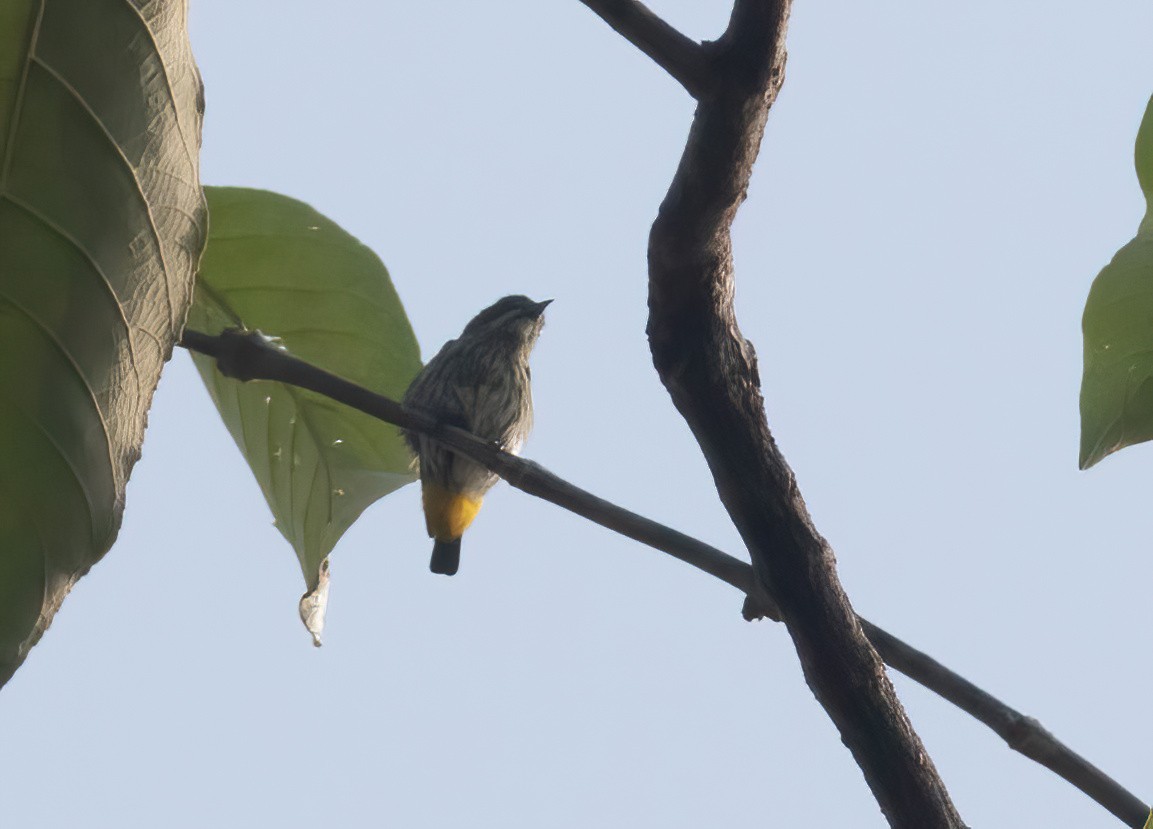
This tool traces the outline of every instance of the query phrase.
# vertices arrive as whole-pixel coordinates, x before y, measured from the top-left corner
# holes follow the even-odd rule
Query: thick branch
[[[580,0],[619,33],[668,72],[674,78],[694,97],[699,98],[706,90],[711,76],[705,51],[701,45],[684,35],[655,14],[642,3],[635,0]]]
[[[716,79],[708,96],[701,97],[684,154],[649,238],[649,334],[654,363],[675,404],[688,423],[704,453],[721,498],[749,550],[758,579],[772,595],[792,636],[808,684],[839,730],[891,826],[922,829],[963,825],[935,768],[906,715],[837,578],[832,550],[814,528],[792,473],[769,432],[753,349],[740,333],[732,303],[734,289],[730,229],[738,207],[744,199],[771,105],[784,79],[785,29],[791,0],[736,0],[728,29],[712,47]]]
[[[779,620],[779,612],[757,582],[750,566],[709,545],[597,497],[557,477],[534,462],[508,454],[462,429],[444,426],[381,395],[376,394],[278,350],[257,333],[227,332],[216,337],[193,331],[185,331],[182,346],[215,358],[222,373],[240,380],[275,380],[310,390],[395,425],[429,434],[497,473],[523,491],[549,501],[616,532],[667,553],[737,588],[747,595],[748,617],[764,615]],[[1069,781],[1131,826],[1142,827],[1149,810],[1140,800],[1053,737],[1037,721],[1014,710],[929,657],[866,620],[859,619],[864,631],[887,663],[977,718],[1005,739],[1012,748],[1041,763]]]

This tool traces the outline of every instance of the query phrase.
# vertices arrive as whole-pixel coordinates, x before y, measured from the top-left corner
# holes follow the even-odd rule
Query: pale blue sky
[[[1153,449],[1132,448],[1087,473],[1077,472],[1080,311],[1092,276],[1134,232],[1143,208],[1131,163],[1132,139],[1153,86],[1153,6],[1148,3],[798,3],[790,26],[788,75],[736,233],[739,319],[759,353],[770,419],[858,611],[1030,714],[1138,794],[1153,800],[1150,613]],[[740,621],[740,596],[706,576],[501,484],[464,541],[462,572],[453,580],[432,576],[415,486],[374,506],[336,549],[326,646],[314,651],[295,614],[302,576],[185,355],[177,354],[160,387],[117,547],[75,588],[48,634],[2,693],[0,766],[5,827],[641,827],[885,825],[859,771],[804,683],[784,629]],[[646,233],[679,156],[693,104],[678,86],[577,2],[315,3],[194,1],[193,42],[207,86],[204,182],[265,187],[308,201],[376,250],[388,265],[427,356],[491,300],[510,292],[555,299],[534,360],[538,426],[524,454],[603,496],[741,555],[698,450],[652,370],[644,334]],[[966,821],[973,826],[1117,827],[1112,816],[956,709],[898,676],[897,688]],[[694,38],[720,34],[728,1],[653,3]]]

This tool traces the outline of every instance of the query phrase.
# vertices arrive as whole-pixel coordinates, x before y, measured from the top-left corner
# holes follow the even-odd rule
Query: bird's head
[[[477,314],[467,325],[462,333],[462,337],[483,337],[493,335],[514,337],[522,344],[530,346],[538,336],[543,325],[543,311],[553,300],[536,302],[523,295],[511,295],[502,298]]]

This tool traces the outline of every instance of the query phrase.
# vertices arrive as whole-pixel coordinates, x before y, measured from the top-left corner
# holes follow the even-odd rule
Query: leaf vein
[[[126,171],[134,185],[146,218],[148,227],[154,241],[163,274],[164,293],[167,306],[170,330],[176,331],[178,327],[172,295],[171,270],[168,264],[161,233],[149,199],[132,163],[98,114],[69,82],[49,64],[37,56],[33,56],[32,60],[39,66],[69,94],[89,117],[105,138]]]
[[[40,329],[48,340],[53,343],[60,354],[69,364],[87,392],[94,412],[101,425],[101,430],[116,491],[121,493],[124,482],[120,480],[119,470],[113,451],[108,424],[100,407],[96,394],[68,349],[48,326],[29,310],[9,296],[0,294],[0,299],[6,302]]]
[[[0,173],[0,194],[6,189],[10,169],[14,152],[15,138],[20,125],[25,93],[33,55],[38,42],[45,8],[45,0],[41,0],[39,8],[29,41],[27,55],[21,74],[19,85],[13,107],[13,116],[6,142],[5,155]]]
[[[137,381],[137,386],[142,385],[137,359],[137,351],[134,336],[135,332],[126,315],[122,304],[108,276],[92,254],[81,242],[53,220],[19,197],[9,193],[0,196],[20,209],[71,245],[86,261],[99,278],[100,283],[110,298],[125,332],[128,343],[128,350],[131,367]]]

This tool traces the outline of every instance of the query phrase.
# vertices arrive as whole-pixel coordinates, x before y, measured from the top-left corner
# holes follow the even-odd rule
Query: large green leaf
[[[7,680],[45,630],[68,590],[110,547],[120,526],[127,477],[139,455],[151,396],[191,300],[194,273],[204,242],[204,201],[197,177],[202,91],[187,39],[184,3],[115,0],[0,0],[0,684]]]
[[[250,189],[208,187],[211,229],[188,327],[213,334],[231,326],[258,329],[275,338],[294,355],[377,392],[399,399],[420,366],[419,347],[384,265],[373,252],[306,204],[271,192]],[[413,479],[409,456],[396,428],[310,392],[272,382],[239,383],[218,373],[212,360],[194,354],[195,362],[228,428],[251,467],[272,510],[277,527],[294,548],[309,590],[301,602],[301,615],[318,645],[327,580],[327,554],[367,506]]]
[[[1135,238],[1125,245],[1095,279],[1088,297],[1083,318],[1084,350],[1084,371],[1080,396],[1081,422],[1080,467],[1088,468],[1112,452],[1153,438],[1153,102],[1151,98],[1137,136],[1135,158],[1138,180],[1147,201],[1147,211]]]

